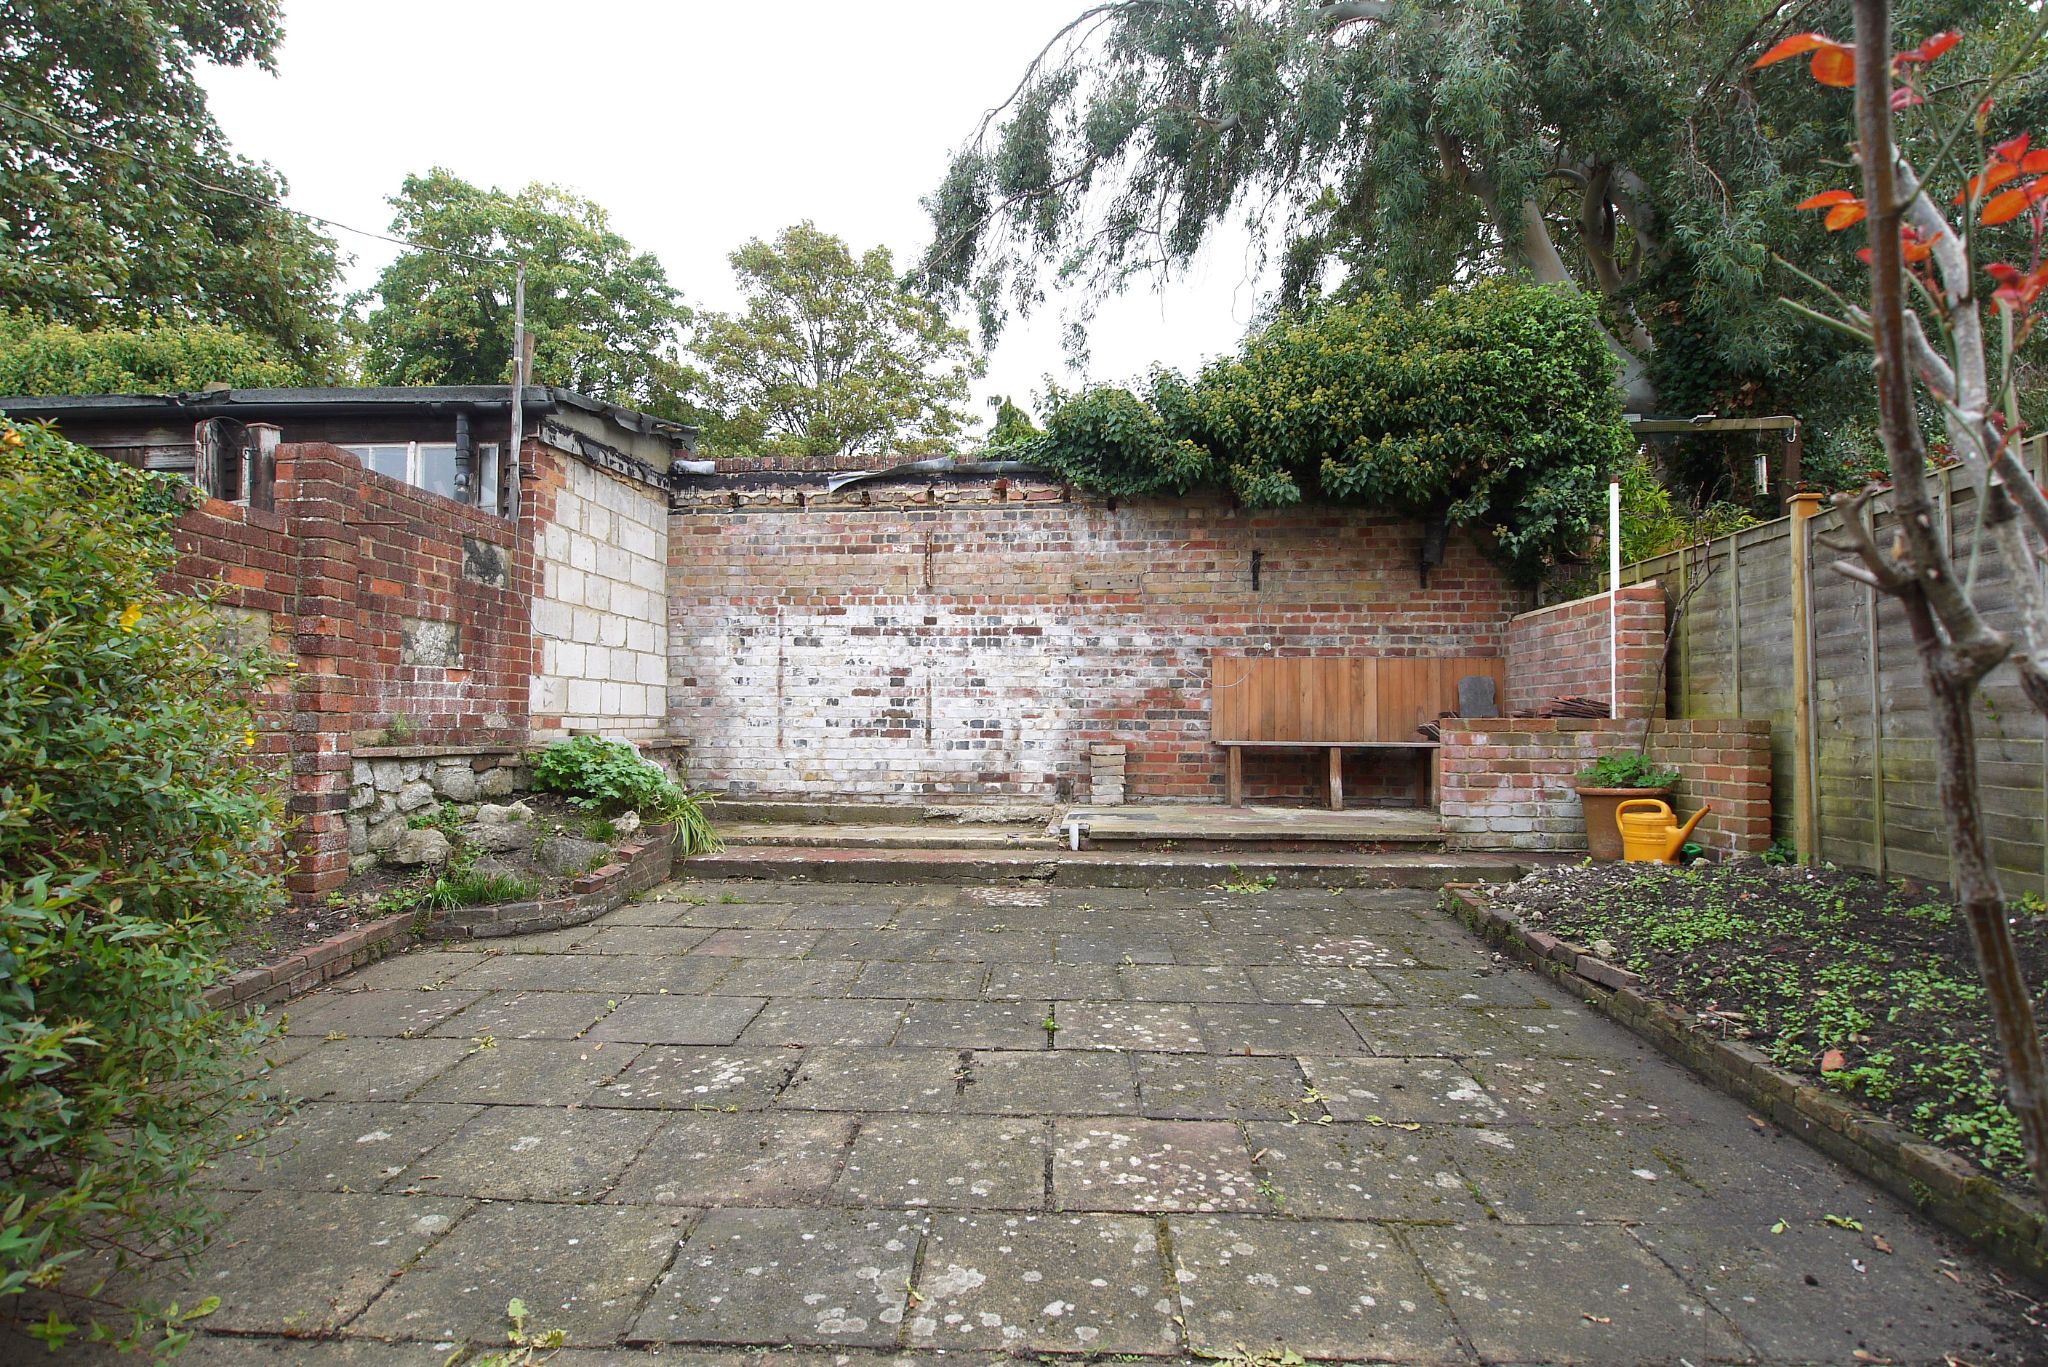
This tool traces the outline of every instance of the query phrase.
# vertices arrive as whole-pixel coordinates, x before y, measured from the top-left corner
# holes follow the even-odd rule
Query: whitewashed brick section
[[[541,643],[540,669],[532,682],[530,699],[535,718],[559,718],[562,728],[636,737],[664,736],[668,706],[666,605],[661,591],[666,573],[667,501],[660,491],[615,477],[579,461],[564,461],[565,485],[555,491],[554,518],[541,535],[542,584],[533,609],[534,630]]]

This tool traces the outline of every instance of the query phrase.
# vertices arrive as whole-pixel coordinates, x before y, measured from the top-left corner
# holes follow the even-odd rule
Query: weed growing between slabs
[[[1985,995],[1965,927],[1940,888],[1824,867],[1776,867],[1746,862],[1732,866],[1593,865],[1541,871],[1496,893],[1498,904],[1528,924],[1587,946],[1644,977],[1648,988],[1762,1050],[1781,1066],[1811,1076],[1858,1098],[1894,1122],[1979,1163],[2000,1178],[2023,1185],[2027,1171],[2018,1122],[2007,1106]],[[2031,899],[2014,919],[2014,931],[2038,1011],[2048,1003],[2048,909]]]

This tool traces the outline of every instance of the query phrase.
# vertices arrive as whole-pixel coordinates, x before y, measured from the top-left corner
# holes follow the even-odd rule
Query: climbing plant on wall
[[[1591,301],[1553,288],[1497,281],[1411,303],[1380,293],[1279,319],[1190,382],[1170,372],[1155,373],[1144,396],[1105,386],[1054,397],[1045,432],[1020,451],[1087,490],[1133,497],[1224,487],[1251,508],[1329,502],[1444,520],[1473,532],[1504,567],[1526,580],[1585,545],[1604,509],[1606,480],[1632,446],[1614,384],[1615,364]]]

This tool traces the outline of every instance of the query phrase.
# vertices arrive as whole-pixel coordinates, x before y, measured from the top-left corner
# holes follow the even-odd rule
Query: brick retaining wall
[[[1586,849],[1583,817],[1574,787],[1575,776],[1600,755],[1635,750],[1644,733],[1643,721],[1505,718],[1444,725],[1442,736],[1442,816],[1449,848],[1567,851]],[[1649,722],[1647,754],[1661,767],[1676,769],[1683,777],[1671,801],[1680,818],[1688,818],[1704,800],[1713,806],[1691,839],[1720,853],[1768,849],[1771,839],[1769,724],[1761,721],[1724,719]]]
[[[1502,712],[1534,711],[1558,696],[1588,697],[1610,702],[1610,614],[1608,594],[1600,594],[1524,613],[1510,621],[1507,633],[1508,673]],[[1665,646],[1665,599],[1661,587],[1655,581],[1623,588],[1615,598],[1614,615],[1620,631],[1619,674],[1622,697],[1614,715],[1637,718],[1664,713],[1662,698],[1652,696]]]

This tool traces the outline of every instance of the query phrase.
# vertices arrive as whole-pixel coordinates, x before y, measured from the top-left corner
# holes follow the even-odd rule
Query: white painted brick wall
[[[660,491],[615,477],[574,459],[563,459],[566,486],[556,492],[555,519],[542,532],[542,592],[533,605],[533,625],[543,645],[540,672],[532,681],[530,700],[535,717],[559,717],[563,728],[651,738],[667,734],[667,632],[665,599],[667,500]]]

